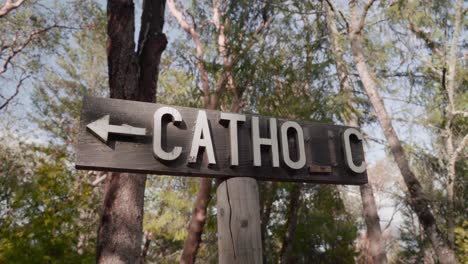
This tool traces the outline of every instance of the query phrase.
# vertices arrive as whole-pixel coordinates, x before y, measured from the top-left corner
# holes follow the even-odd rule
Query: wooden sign
[[[250,177],[261,180],[342,184],[363,184],[368,183],[361,134],[357,128],[319,123],[300,121],[294,121],[254,115],[227,113],[217,111],[113,99],[84,97],[77,150],[76,169],[82,169],[202,177],[224,178],[235,177]]]

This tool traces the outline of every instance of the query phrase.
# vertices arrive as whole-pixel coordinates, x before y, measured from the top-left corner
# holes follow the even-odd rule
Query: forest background
[[[147,101],[233,112],[256,113],[275,117],[360,126],[366,137],[366,157],[370,184],[364,187],[290,183],[259,182],[263,255],[264,263],[351,263],[464,263],[468,261],[467,178],[468,57],[467,44],[466,1],[236,1],[169,1],[162,5],[164,28],[161,21],[156,33],[168,42],[159,48],[160,62],[151,73],[150,82],[157,83],[157,88]],[[116,176],[110,173],[74,170],[74,152],[81,100],[84,95],[113,97],[110,45],[113,6],[104,1],[5,0],[0,5],[0,263],[92,263],[102,255],[102,208],[106,195]],[[138,239],[131,251],[147,263],[176,263],[181,259],[199,263],[217,263],[216,210],[216,182],[204,179],[148,175],[144,183],[144,215],[142,228],[132,231]],[[137,29],[128,33],[138,55],[144,52],[145,32],[152,30],[144,11],[155,7],[137,0],[131,19]],[[108,1],[122,4],[133,12],[133,1]],[[197,212],[203,215],[201,221],[193,216]]]

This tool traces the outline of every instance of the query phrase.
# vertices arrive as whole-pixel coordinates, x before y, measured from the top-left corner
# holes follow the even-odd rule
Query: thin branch
[[[454,161],[457,161],[458,157],[460,154],[465,148],[468,142],[468,134],[466,134],[460,143],[461,144],[457,147],[452,156],[452,159],[454,159]]]
[[[90,184],[94,187],[98,186],[98,185],[106,179],[108,175],[109,174],[105,173],[103,175],[99,176],[99,173],[98,176],[100,177],[95,178],[97,179],[95,180]]]
[[[363,28],[365,24],[365,22],[367,15],[368,11],[372,6],[375,1],[376,0],[369,0],[369,2],[365,5],[362,13],[360,19],[358,32],[360,32]]]
[[[8,66],[11,62],[12,59],[26,48],[32,41],[36,39],[37,36],[56,28],[63,28],[70,29],[70,27],[63,26],[57,25],[53,25],[39,30],[33,31],[23,43],[17,48],[12,50],[12,53],[5,59],[1,69],[0,70],[0,74],[6,72],[8,68]],[[13,44],[11,45],[7,45],[1,48],[1,52],[13,46]],[[17,39],[17,35],[13,40],[13,43],[15,43]]]
[[[216,92],[213,98],[212,97],[213,101],[216,101],[216,94],[220,93],[223,87],[227,84],[234,96],[234,100],[240,104],[240,99],[237,93],[236,86],[234,82],[234,74],[231,69],[236,65],[242,55],[249,50],[256,42],[257,36],[263,32],[265,28],[269,28],[273,18],[271,17],[267,20],[262,22],[255,31],[252,36],[251,40],[247,43],[245,48],[240,51],[237,55],[228,55],[226,47],[227,46],[227,42],[225,34],[224,27],[220,22],[219,10],[220,6],[220,1],[216,0],[214,3],[213,12],[213,16],[212,20],[214,24],[218,30],[218,45],[220,54],[223,56],[224,71],[221,76],[216,85],[215,92]]]
[[[336,11],[338,11],[338,12],[345,23],[346,30],[348,33],[349,29],[349,24],[343,13],[342,14],[341,10],[337,10],[334,6],[329,0],[325,0],[329,6],[332,12],[337,13]],[[338,19],[337,20],[338,22]]]
[[[142,256],[144,262],[148,253],[149,247],[150,244],[153,239],[153,235],[152,232],[148,231],[147,233],[146,231],[146,239],[142,252]]]
[[[234,74],[232,70],[233,63],[232,60],[232,56],[228,56],[226,45],[227,47],[227,39],[225,33],[225,29],[224,24],[220,23],[220,10],[221,0],[215,0],[213,8],[213,15],[212,20],[215,26],[218,31],[218,48],[220,53],[223,58],[223,63],[225,72],[221,78],[223,79],[216,88],[216,92],[219,93],[223,86],[224,87],[225,79],[227,79],[228,88],[229,88],[234,96],[234,99],[237,103],[239,100],[239,95],[238,97],[236,86],[234,82]],[[217,97],[217,94],[213,95]],[[215,100],[217,98],[211,98]]]
[[[251,47],[255,44],[256,37],[266,28],[270,28],[269,27],[272,21],[272,18],[270,18],[266,21],[263,21],[256,30],[253,35],[251,40],[247,43],[245,48],[240,51],[239,54],[230,56],[230,60],[228,64],[226,66],[225,64],[225,69],[229,70],[236,65],[239,60],[244,53],[245,55],[245,52],[249,51]],[[227,71],[223,73],[221,77],[218,81],[216,87],[216,93],[219,93],[220,91],[228,81],[229,77],[229,75]]]
[[[393,221],[395,216],[399,211],[399,205],[396,205],[394,209],[390,219],[389,219],[387,224],[383,229],[384,231],[388,229],[391,225]]]
[[[12,0],[7,0],[5,4],[1,9],[0,7],[0,18],[7,15],[8,13],[17,8],[23,4],[25,0],[19,0],[15,2]]]
[[[468,112],[464,111],[460,111],[459,110],[455,111],[452,113],[454,118],[455,116],[460,115],[465,118],[468,117]]]
[[[411,17],[409,19],[409,24],[408,28],[409,28],[411,32],[424,41],[427,47],[437,54],[439,56],[443,57],[443,53],[440,49],[440,44],[433,40],[431,35],[427,33],[421,28],[416,25]]]
[[[5,102],[0,105],[0,110],[1,110],[7,107],[10,102],[18,95],[20,88],[25,80],[28,78],[29,78],[29,76],[25,76],[27,77],[21,78],[16,87],[14,94],[7,98]]]
[[[197,25],[197,29],[202,29],[209,25],[213,24],[213,20],[209,19],[211,20],[208,20],[199,25]]]
[[[366,133],[363,134],[365,141],[372,141],[378,144],[385,146],[387,146],[387,142],[384,140],[373,137]]]
[[[255,31],[252,37],[252,38],[247,44],[244,49],[241,50],[237,56],[234,56],[232,57],[230,67],[234,66],[238,61],[240,59],[241,55],[245,54],[245,52],[249,51],[251,47],[255,44],[256,38],[259,35],[265,30],[263,29],[268,29],[273,19],[272,17],[267,20],[268,21],[263,21]]]
[[[186,33],[190,34],[196,46],[197,60],[197,67],[200,72],[202,79],[202,87],[204,96],[204,100],[205,106],[208,106],[209,102],[210,89],[209,85],[209,81],[207,72],[203,64],[204,60],[204,55],[203,46],[197,33],[194,28],[190,26],[184,18],[181,12],[177,8],[175,4],[174,0],[168,0],[167,2],[170,10],[173,16],[175,17],[179,24]]]

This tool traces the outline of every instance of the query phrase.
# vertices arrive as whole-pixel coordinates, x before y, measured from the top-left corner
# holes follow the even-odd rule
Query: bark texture
[[[207,206],[211,199],[211,195],[212,179],[208,178],[201,178],[200,181],[199,187],[196,200],[194,206],[188,229],[188,235],[185,241],[180,261],[180,263],[186,264],[191,263],[195,263],[196,256],[201,242],[201,238],[206,220],[207,216]]]
[[[165,1],[143,1],[142,25],[137,52],[135,52],[134,35],[135,28],[134,21],[134,4],[132,0],[109,0],[107,6],[108,34],[107,48],[110,94],[112,98],[152,102],[156,100],[157,79],[160,57],[166,46],[167,42],[166,38],[162,31],[164,20]],[[112,173],[105,190],[101,221],[98,230],[97,253],[97,263],[141,263],[142,224],[143,218],[144,194],[146,179],[146,175],[125,173]]]
[[[427,237],[432,245],[440,263],[456,263],[455,255],[445,240],[437,226],[435,218],[430,208],[431,204],[423,192],[421,184],[410,168],[406,154],[392,124],[391,120],[384,106],[382,98],[378,92],[374,74],[368,66],[364,53],[362,32],[367,12],[374,1],[369,1],[360,16],[356,0],[350,1],[351,17],[352,19],[349,31],[349,35],[354,62],[365,90],[374,109],[396,163],[408,189],[412,208],[417,215]]]
[[[288,207],[289,208],[287,216],[287,222],[286,224],[287,228],[280,251],[281,263],[293,263],[293,257],[292,252],[294,247],[295,237],[295,233],[297,228],[298,212],[300,205],[300,198],[302,191],[303,185],[302,183],[294,184],[290,194],[289,204]]]
[[[447,182],[447,221],[448,239],[450,247],[454,249],[455,236],[454,233],[455,224],[454,201],[456,174],[456,163],[460,154],[466,147],[468,135],[465,135],[458,147],[455,147],[455,138],[453,124],[453,120],[457,114],[468,114],[456,110],[454,98],[456,94],[457,86],[456,74],[457,70],[457,55],[458,42],[462,26],[463,0],[458,0],[455,8],[456,12],[454,23],[455,27],[450,47],[448,59],[447,63],[448,71],[447,85],[444,85],[447,94],[448,104],[446,108],[446,122],[445,126],[446,142],[446,150],[448,155]]]
[[[341,91],[345,96],[349,105],[344,113],[343,118],[346,124],[350,126],[359,127],[359,123],[358,118],[352,110],[354,109],[353,102],[354,101],[353,90],[347,67],[347,64],[344,59],[344,54],[340,40],[340,35],[336,23],[336,13],[333,6],[329,3],[325,5],[327,18],[327,27],[328,27],[332,50],[334,54]],[[375,264],[383,264],[387,263],[387,259],[386,255],[384,242],[382,238],[382,233],[380,225],[380,222],[371,183],[360,186],[360,191],[363,208],[363,216],[365,220],[367,231],[367,238],[369,242],[369,249],[368,253]]]
[[[387,263],[387,258],[386,254],[385,245],[382,237],[382,233],[380,225],[380,219],[379,217],[371,184],[360,185],[360,191],[363,208],[363,215],[365,220],[367,231],[367,236],[369,243],[369,253],[373,260],[373,263],[378,264],[383,264]]]

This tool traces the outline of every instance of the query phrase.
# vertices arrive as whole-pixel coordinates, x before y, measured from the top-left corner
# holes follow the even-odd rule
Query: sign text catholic
[[[188,176],[223,178],[234,177],[250,177],[261,180],[308,182],[342,184],[367,184],[366,164],[364,158],[361,132],[356,128],[311,122],[287,120],[254,115],[230,113],[208,110],[131,101],[90,97],[84,97],[79,138],[77,146],[77,154],[76,169],[83,169]]]

